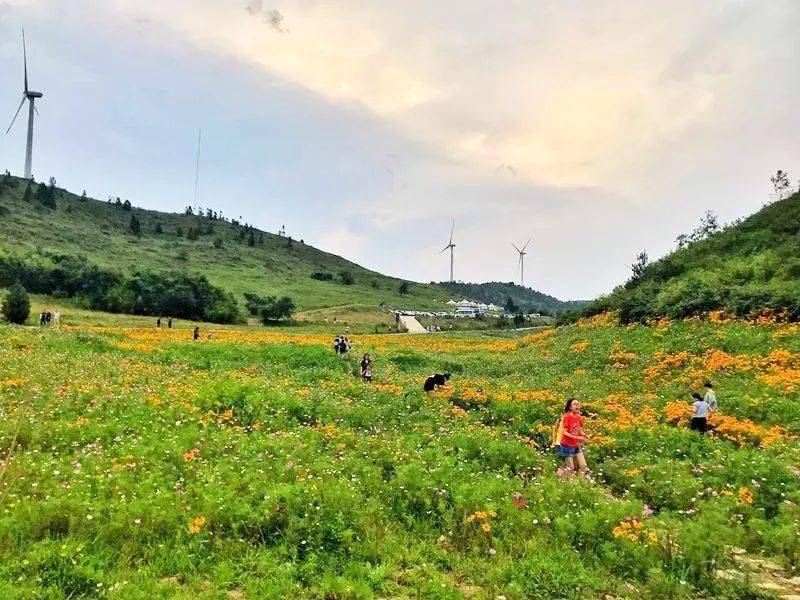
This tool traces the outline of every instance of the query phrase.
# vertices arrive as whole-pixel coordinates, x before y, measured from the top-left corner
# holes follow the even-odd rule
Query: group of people
[[[581,412],[581,402],[575,398],[569,398],[566,403],[563,413],[553,427],[552,438],[552,445],[557,455],[564,459],[566,469],[570,476],[576,473],[580,476],[585,476],[588,466],[583,451],[582,445],[588,442],[590,438],[583,430],[584,421]],[[697,392],[693,392],[691,396],[694,411],[689,427],[692,431],[697,431],[704,435],[709,429],[708,418],[710,414],[718,410],[718,403],[714,386],[710,381],[705,384],[706,393],[703,397]]]
[[[708,416],[719,409],[715,391],[711,382],[705,383],[706,392],[704,396],[694,391],[691,396],[694,411],[690,423],[690,429],[705,434],[709,429]]]
[[[58,326],[60,325],[60,312],[42,311],[39,318],[39,325],[42,327],[49,325]]]
[[[167,322],[167,327],[171,329],[173,326],[173,321],[172,317],[168,317]],[[162,318],[160,317],[159,316],[156,322],[156,326],[157,328],[161,328],[162,324]]]
[[[339,357],[345,358],[347,357],[352,346],[350,341],[348,337],[342,336],[337,336],[334,340],[333,344],[334,350]]]

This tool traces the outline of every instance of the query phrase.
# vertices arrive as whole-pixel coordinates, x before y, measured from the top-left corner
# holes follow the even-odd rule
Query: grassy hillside
[[[168,269],[206,275],[210,282],[235,294],[241,303],[244,292],[266,295],[289,295],[301,309],[357,305],[377,307],[382,303],[425,308],[440,307],[448,298],[447,293],[434,286],[409,282],[408,295],[401,295],[398,290],[403,281],[367,270],[340,257],[322,251],[295,240],[254,230],[255,246],[248,246],[249,231],[241,241],[243,227],[227,222],[193,215],[183,215],[133,208],[129,210],[111,203],[78,196],[55,188],[56,210],[47,208],[35,199],[23,201],[26,183],[19,178],[0,178],[0,235],[0,251],[12,252],[34,260],[47,261],[50,255],[83,255],[93,264],[123,271]],[[344,285],[336,274],[343,270],[351,271],[354,279],[353,285]],[[137,217],[141,227],[141,236],[134,235],[129,228],[132,215]],[[315,271],[334,275],[334,281],[320,281],[310,278]],[[190,227],[202,232],[194,242],[185,237]],[[179,228],[183,229],[184,237],[175,235]],[[163,233],[154,233],[159,224]]]
[[[588,303],[580,301],[562,301],[554,297],[529,288],[510,282],[465,283],[457,282],[442,282],[436,284],[448,291],[451,297],[458,300],[465,298],[486,303],[493,303],[499,306],[505,306],[508,298],[512,299],[516,305],[520,307],[527,313],[532,313],[536,312],[554,315],[569,310],[581,309]]]
[[[676,322],[656,327],[618,327],[604,317],[516,338],[509,335],[358,336],[350,359],[334,356],[328,335],[215,329],[212,339],[192,343],[186,330],[63,327],[61,331],[0,325],[0,499],[0,594],[1,598],[362,599],[641,599],[656,600],[789,598],[800,593],[800,480],[797,468],[800,428],[800,337],[796,324]],[[583,401],[593,481],[567,480],[548,445],[548,434],[566,398],[575,395]],[[708,378],[715,382],[721,409],[708,436],[688,431],[688,394]],[[424,376],[443,369],[455,373],[449,388],[428,397],[420,390]],[[373,354],[375,382],[368,386],[352,374],[363,351]]]
[[[639,277],[635,277],[606,296],[592,303],[591,312],[600,312],[610,309],[619,309],[626,323],[649,317],[683,318],[713,310],[723,310],[734,315],[745,315],[769,309],[776,311],[786,311],[788,317],[794,320],[800,319],[800,192],[788,198],[769,205],[750,217],[716,232],[711,228],[696,231],[687,241],[686,246],[647,266]]]

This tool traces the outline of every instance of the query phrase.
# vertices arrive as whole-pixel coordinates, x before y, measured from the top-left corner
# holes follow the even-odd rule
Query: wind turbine
[[[453,250],[456,246],[453,242],[454,220],[451,227],[451,233],[448,245],[443,248],[440,252],[440,254],[444,252],[449,249],[450,251],[450,283],[454,282],[453,265],[454,267],[454,257]]]
[[[35,99],[43,96],[42,92],[31,91],[28,87],[27,62],[24,28],[22,31],[24,66],[24,88],[22,100],[6,132],[9,133],[26,100],[29,101],[27,140],[24,177],[30,180],[31,174],[33,136],[34,113],[39,114],[35,107]]]
[[[526,253],[526,249],[531,241],[531,237],[520,250],[513,242],[512,245],[519,254],[518,266],[520,273],[520,285],[524,287],[524,257]]]

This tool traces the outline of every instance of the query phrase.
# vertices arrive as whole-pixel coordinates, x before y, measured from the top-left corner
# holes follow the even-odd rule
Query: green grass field
[[[332,354],[328,333],[213,327],[211,339],[192,344],[185,329],[132,328],[134,320],[112,322],[86,315],[59,331],[0,325],[0,598],[507,598],[777,598],[800,593],[796,579],[800,565],[800,451],[800,335],[795,324],[689,321],[630,327],[615,327],[608,318],[527,334],[475,332],[425,336],[356,336],[353,356],[345,361]],[[585,449],[594,480],[567,480],[548,447],[549,431],[566,397],[582,398],[592,442]],[[716,384],[721,410],[714,433],[703,437],[686,429],[687,395],[709,377]],[[449,388],[430,397],[420,391],[424,376],[445,369],[455,374]],[[373,355],[375,382],[367,385],[354,376],[357,358],[366,350]]]

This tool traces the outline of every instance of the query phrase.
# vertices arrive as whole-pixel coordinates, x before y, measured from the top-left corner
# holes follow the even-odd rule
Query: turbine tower
[[[519,254],[518,264],[518,268],[520,273],[520,285],[524,287],[524,257],[526,253],[526,250],[531,240],[530,238],[521,249],[512,243],[512,245]]]
[[[453,283],[454,281],[454,255],[453,250],[456,246],[453,242],[454,220],[451,229],[451,233],[448,245],[443,248],[440,252],[440,254],[444,252],[449,249],[450,251],[450,282]]]
[[[43,96],[42,92],[31,91],[28,87],[27,62],[25,38],[24,29],[22,31],[24,66],[24,87],[22,100],[6,132],[9,133],[26,100],[29,101],[28,117],[27,140],[24,175],[26,179],[30,179],[31,175],[32,155],[33,136],[34,114],[39,112],[35,107],[35,99]]]

